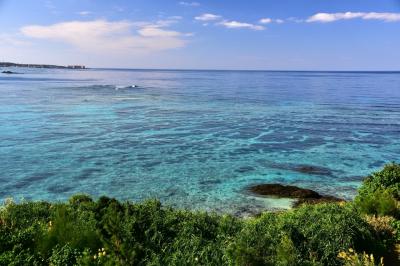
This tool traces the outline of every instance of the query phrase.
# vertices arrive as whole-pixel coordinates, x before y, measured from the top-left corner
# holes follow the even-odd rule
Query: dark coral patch
[[[341,199],[332,196],[328,196],[319,194],[319,193],[309,189],[299,188],[300,187],[278,184],[262,184],[260,185],[255,185],[248,188],[251,193],[262,196],[272,196],[282,198],[294,198],[298,200],[294,203],[294,207],[298,206],[305,203],[310,204],[314,204],[330,202],[340,202],[345,200]]]

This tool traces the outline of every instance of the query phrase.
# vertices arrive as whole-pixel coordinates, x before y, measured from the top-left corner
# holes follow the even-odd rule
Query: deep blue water
[[[137,201],[149,198],[158,198],[164,203],[183,208],[210,210],[235,213],[250,210],[269,209],[287,204],[285,200],[279,201],[254,197],[244,190],[248,185],[269,182],[292,184],[349,199],[353,197],[362,177],[391,161],[400,160],[400,73],[346,72],[276,72],[222,71],[92,70],[63,70],[13,69],[24,74],[16,75],[0,74],[0,198],[63,200],[75,193],[84,192],[96,196],[105,195]],[[322,167],[329,173],[309,174],[296,172],[293,168],[303,164]],[[123,88],[135,84],[139,88]]]

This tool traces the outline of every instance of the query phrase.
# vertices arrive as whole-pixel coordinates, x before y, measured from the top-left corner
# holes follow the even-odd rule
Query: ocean
[[[67,70],[14,68],[9,70],[22,73],[13,75],[0,74],[0,199],[11,197],[17,200],[65,200],[75,193],[88,193],[94,197],[105,196],[134,201],[157,198],[166,205],[180,208],[238,214],[290,207],[291,200],[256,197],[247,191],[249,185],[268,183],[288,184],[312,189],[323,194],[352,199],[363,178],[386,163],[400,160],[400,72],[310,72],[254,71],[137,70],[107,69]],[[295,170],[304,165],[316,167],[320,172],[308,173]]]

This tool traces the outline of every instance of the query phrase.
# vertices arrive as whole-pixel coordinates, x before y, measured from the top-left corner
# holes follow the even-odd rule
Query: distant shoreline
[[[73,65],[63,66],[57,65],[39,64],[23,64],[8,62],[0,62],[0,67],[18,67],[35,68],[39,68],[58,69],[86,69],[86,66],[82,65]]]

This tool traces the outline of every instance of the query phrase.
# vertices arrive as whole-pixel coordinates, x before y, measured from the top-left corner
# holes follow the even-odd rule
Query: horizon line
[[[399,70],[317,70],[307,69],[303,70],[289,69],[223,69],[201,68],[142,68],[120,67],[86,67],[86,69],[111,70],[136,70],[159,71],[234,71],[265,72],[393,72],[395,73],[400,72],[400,68]]]
[[[81,65],[86,67],[84,69],[92,69],[125,70],[137,70],[160,71],[237,71],[260,72],[387,72],[393,72],[395,73],[400,72],[400,69],[396,70],[365,70],[359,69],[355,70],[343,69],[332,69],[330,70],[326,69],[322,70],[312,69],[243,69],[239,69],[207,68],[159,68],[153,67],[155,68],[127,67],[89,67],[85,65]],[[15,63],[11,61],[0,61],[0,63],[7,63],[23,65],[40,65],[55,66],[59,66],[66,67],[71,65],[60,64],[28,63]],[[12,67],[20,67],[18,66],[9,66]]]

